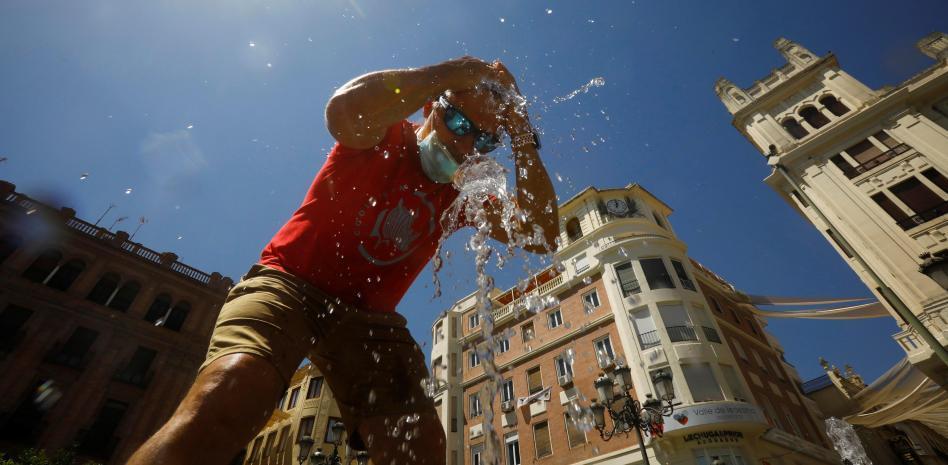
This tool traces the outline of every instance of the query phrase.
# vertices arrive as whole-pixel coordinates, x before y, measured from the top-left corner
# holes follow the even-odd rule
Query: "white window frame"
[[[480,361],[479,356],[476,350],[477,349],[472,349],[469,353],[469,366],[470,368],[474,368],[480,365]]]
[[[563,376],[567,374],[571,377],[573,377],[573,368],[571,363],[568,357],[567,358],[565,354],[554,357],[554,361],[557,377]]]
[[[471,447],[472,461],[472,465],[482,465],[481,460],[481,456],[483,452],[484,446],[483,444],[479,444]]]
[[[587,303],[589,306],[589,308],[593,309],[597,308],[601,306],[601,302],[599,298],[597,290],[593,288],[593,290],[582,295],[581,298],[585,309]],[[595,301],[595,305],[588,301],[591,296]]]
[[[561,308],[558,307],[548,312],[547,316],[548,326],[551,329],[564,325]]]
[[[470,394],[469,400],[470,414],[470,418],[475,418],[481,416],[483,413],[480,399],[478,394]]]
[[[615,354],[614,349],[611,343],[611,339],[609,335],[593,340],[594,350],[598,360],[600,349],[599,344],[605,342],[602,347],[609,349],[606,351],[610,359],[614,361],[616,358]]]
[[[511,401],[515,399],[515,394],[513,380],[512,378],[508,378],[502,381],[501,388],[501,401],[504,402]]]
[[[522,455],[520,449],[519,436],[516,432],[505,436],[505,450],[504,452],[506,465],[521,465],[522,461]],[[513,448],[516,454],[516,460],[513,461],[510,453]]]
[[[471,315],[469,315],[469,329],[473,329],[480,325],[479,317],[479,313],[475,312]]]
[[[498,353],[502,354],[508,352],[510,349],[510,343],[509,338],[505,337],[498,341],[497,345]]]

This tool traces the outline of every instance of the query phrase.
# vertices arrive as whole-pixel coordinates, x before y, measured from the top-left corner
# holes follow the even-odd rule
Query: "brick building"
[[[74,210],[48,206],[15,191],[15,185],[0,180],[0,383],[0,449],[7,452],[23,447],[58,449],[75,445],[80,457],[107,463],[123,463],[133,451],[168,419],[183,397],[204,358],[211,333],[221,305],[233,281],[216,273],[208,274],[179,262],[173,252],[159,253],[130,240],[126,231],[112,232],[76,218]]]
[[[646,440],[645,454],[663,464],[708,464],[717,456],[727,464],[768,463],[773,465],[837,463],[810,403],[800,395],[798,374],[783,358],[779,344],[765,332],[762,319],[731,284],[687,257],[687,246],[677,238],[668,219],[671,209],[638,184],[619,189],[588,188],[561,205],[560,267],[540,271],[523,286],[492,294],[494,331],[491,338],[502,383],[494,405],[493,429],[499,438],[501,463],[508,465],[543,462],[553,465],[578,463],[626,464],[644,461],[634,435],[619,435],[606,443],[595,429],[587,431],[571,418],[596,397],[593,381],[603,372],[611,376],[618,364],[632,367],[633,395],[641,401],[657,391],[651,379],[660,370],[672,373],[675,414],[665,419],[665,437]],[[448,439],[447,463],[454,465],[481,465],[485,459],[486,439],[485,370],[480,356],[483,352],[482,317],[476,313],[473,293],[442,313],[434,323],[431,359],[433,376],[441,380],[435,399]]]

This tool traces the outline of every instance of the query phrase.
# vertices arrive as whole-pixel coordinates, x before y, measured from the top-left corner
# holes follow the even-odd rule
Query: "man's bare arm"
[[[340,144],[357,149],[364,149],[372,147],[381,141],[390,126],[408,117],[424,105],[446,91],[470,89],[496,72],[487,62],[471,57],[462,57],[426,67],[377,71],[360,76],[350,81],[337,90],[328,102],[326,109],[326,121],[329,132]]]

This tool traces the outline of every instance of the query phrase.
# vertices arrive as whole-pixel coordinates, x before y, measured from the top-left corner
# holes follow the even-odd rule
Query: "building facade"
[[[717,94],[733,117],[733,125],[764,155],[774,170],[764,181],[820,231],[899,323],[903,330],[893,336],[913,363],[941,386],[948,386],[948,367],[938,354],[948,343],[948,272],[948,163],[948,36],[940,32],[924,37],[917,46],[937,63],[896,86],[873,90],[842,70],[832,52],[821,58],[795,42],[780,38],[774,45],[788,63],[746,89],[721,77],[714,86]]]
[[[307,435],[315,440],[311,452],[319,449],[328,456],[333,452],[335,438],[331,427],[337,422],[341,422],[341,416],[331,390],[325,385],[323,376],[313,364],[308,364],[295,372],[277,407],[263,428],[246,447],[243,462],[248,465],[297,465],[300,452],[300,439]],[[344,464],[349,464],[356,456],[344,445],[339,448]],[[345,433],[341,440],[345,441]]]
[[[520,286],[492,294],[495,362],[503,381],[492,409],[496,413],[491,425],[500,443],[501,464],[514,465],[544,461],[553,464],[630,464],[644,461],[634,435],[619,435],[607,442],[585,424],[582,411],[596,396],[593,382],[602,372],[610,377],[618,365],[632,368],[633,395],[641,401],[657,391],[651,379],[659,369],[673,374],[675,413],[664,420],[664,437],[645,440],[644,453],[663,464],[710,464],[715,456],[729,464],[769,463],[774,465],[837,462],[818,427],[818,419],[800,394],[796,372],[783,361],[781,350],[730,284],[687,257],[687,246],[677,238],[668,219],[671,209],[638,184],[619,189],[587,188],[560,206],[562,229],[557,255],[562,265],[541,271]],[[447,463],[454,465],[481,465],[487,445],[488,429],[484,389],[487,380],[481,358],[485,342],[482,317],[476,312],[473,293],[441,314],[434,324],[431,359],[433,376],[441,380],[435,399],[448,440]]]
[[[68,208],[56,209],[16,192],[14,185],[0,180],[0,383],[0,449],[8,452],[23,447],[58,449],[75,445],[78,456],[105,463],[122,463],[170,417],[192,382],[202,361],[220,308],[233,281],[216,273],[208,274],[178,262],[174,253],[158,253],[130,240],[124,231],[113,233],[75,217],[75,212]]]

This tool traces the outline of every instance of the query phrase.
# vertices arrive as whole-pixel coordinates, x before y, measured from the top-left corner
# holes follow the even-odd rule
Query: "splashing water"
[[[871,459],[869,459],[857,434],[851,425],[844,420],[832,417],[825,420],[827,434],[844,463],[848,462],[854,465],[872,465]]]
[[[553,103],[560,103],[572,99],[578,95],[587,93],[591,88],[596,87],[601,87],[605,85],[605,79],[602,77],[597,77],[592,79],[587,83],[583,85],[579,88],[562,97],[556,97],[553,99]]]

